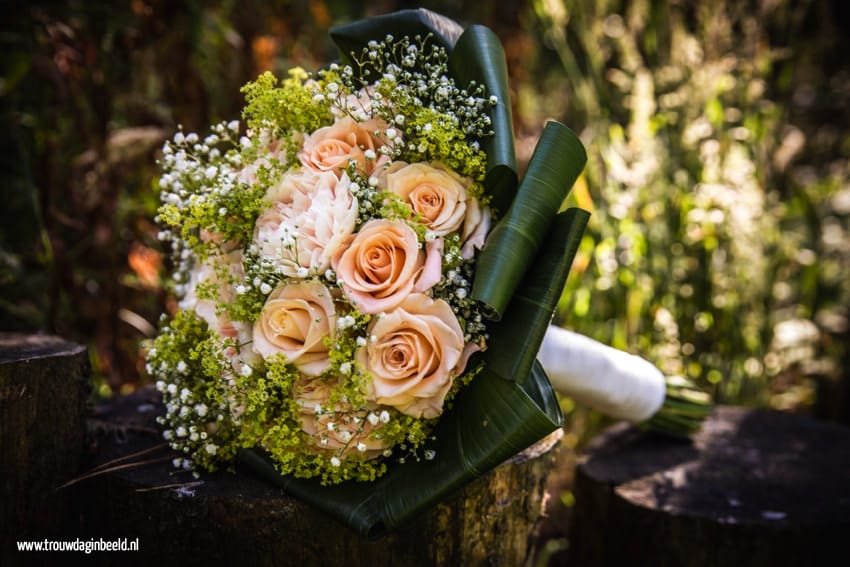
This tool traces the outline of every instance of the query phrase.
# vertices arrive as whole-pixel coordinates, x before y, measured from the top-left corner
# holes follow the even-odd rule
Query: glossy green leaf
[[[434,43],[450,51],[464,30],[458,23],[451,19],[426,9],[419,8],[399,11],[332,27],[329,31],[330,36],[339,49],[342,59],[348,63],[350,53],[360,54],[371,40],[383,40],[388,34],[397,38],[407,36],[412,39],[418,35],[423,38],[430,34]]]
[[[497,321],[503,316],[509,303],[526,272],[533,263],[567,194],[584,168],[586,157],[584,146],[574,132],[562,124],[552,121],[547,123],[530,161],[525,176],[509,209],[492,230],[476,263],[476,276],[473,284],[472,297],[486,306],[492,318]]]
[[[350,482],[324,487],[316,479],[299,479],[278,474],[269,460],[259,451],[243,451],[239,456],[240,463],[296,497],[324,511],[363,536],[375,539],[402,527],[422,512],[435,505],[463,486],[536,442],[563,425],[563,417],[554,392],[540,365],[536,363],[530,373],[520,381],[504,380],[491,375],[487,368],[459,393],[452,409],[443,415],[435,428],[435,459],[392,464],[386,475],[373,482]]]
[[[459,86],[465,88],[473,83],[486,86],[486,97],[494,96],[498,99],[496,105],[490,108],[490,115],[494,135],[481,140],[482,148],[487,155],[487,172],[484,184],[488,195],[492,198],[491,205],[497,212],[504,212],[510,205],[516,192],[518,178],[506,58],[501,42],[491,30],[483,26],[473,25],[465,29],[455,45],[448,62],[449,70]]]
[[[568,273],[589,218],[589,213],[581,209],[572,208],[557,215],[539,253],[519,287],[516,291],[502,320],[490,326],[486,363],[493,372],[504,378],[513,379],[526,375],[534,363],[544,336],[557,307]]]

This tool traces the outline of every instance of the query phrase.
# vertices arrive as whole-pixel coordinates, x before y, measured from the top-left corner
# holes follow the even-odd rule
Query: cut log
[[[850,428],[788,413],[719,406],[692,442],[660,438],[623,424],[610,428],[590,444],[577,463],[575,493],[576,503],[571,527],[569,565],[585,567],[634,565],[717,566],[739,565],[760,566],[850,565]]]
[[[86,348],[54,336],[0,333],[0,480],[0,565],[16,565],[15,541],[54,538],[62,535],[67,527],[76,524],[74,506],[71,493],[56,488],[78,474],[84,452],[86,405],[89,389],[90,368]]]
[[[139,539],[139,553],[122,553],[121,564],[231,565],[337,565],[374,567],[380,565],[500,565],[514,567],[531,564],[543,506],[546,481],[560,450],[560,430],[529,451],[476,480],[448,501],[425,513],[406,529],[371,542],[308,505],[293,498],[245,470],[204,474],[197,481],[189,473],[176,471],[169,461],[176,455],[163,445],[154,418],[163,411],[158,393],[148,388],[98,408],[94,420],[101,437],[95,465],[160,445],[158,449],[115,464],[164,459],[147,465],[116,471],[83,481],[89,495],[84,512],[85,537]]]

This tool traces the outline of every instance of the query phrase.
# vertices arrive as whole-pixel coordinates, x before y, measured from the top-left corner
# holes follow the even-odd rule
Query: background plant
[[[335,55],[326,31],[333,24],[408,7],[427,7],[464,23],[483,23],[496,32],[506,49],[520,164],[528,160],[547,117],[559,119],[581,134],[591,161],[574,192],[577,204],[593,210],[588,235],[565,290],[557,322],[609,344],[645,356],[666,370],[693,376],[722,402],[772,406],[850,423],[850,363],[848,325],[850,314],[850,68],[845,59],[850,5],[839,0],[674,0],[503,0],[499,2],[290,0],[210,0],[32,1],[7,7],[0,22],[0,288],[0,331],[51,331],[89,346],[99,397],[132,390],[147,382],[139,341],[150,335],[167,302],[159,279],[164,263],[154,224],[158,149],[182,124],[189,132],[236,116],[244,101],[237,88],[268,69],[281,75],[293,65],[315,70]],[[563,399],[567,415],[565,446],[579,446],[606,422],[602,417]],[[571,495],[566,477],[548,521],[555,538],[563,537]],[[562,470],[568,478],[573,453],[567,452]]]
[[[806,44],[805,31],[819,15],[812,5],[794,6],[725,2],[684,3],[563,0],[536,0],[533,6],[546,40],[565,73],[569,93],[562,112],[581,128],[590,158],[585,177],[587,192],[577,200],[594,211],[579,261],[584,273],[569,280],[559,316],[567,325],[608,344],[648,357],[667,373],[691,377],[712,390],[719,402],[805,409],[815,403],[818,389],[841,388],[840,359],[846,357],[848,278],[848,207],[847,134],[827,131],[797,108],[802,102],[815,107],[832,91],[846,92],[848,75],[829,78],[812,74],[804,59],[821,55],[830,38]]]

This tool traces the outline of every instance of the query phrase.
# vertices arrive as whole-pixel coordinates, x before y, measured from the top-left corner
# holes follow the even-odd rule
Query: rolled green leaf
[[[333,486],[322,486],[317,479],[299,479],[278,474],[271,463],[259,450],[244,450],[238,457],[241,464],[293,495],[330,515],[365,537],[376,539],[402,527],[420,513],[438,503],[466,484],[528,447],[563,425],[563,418],[556,395],[540,365],[536,363],[529,373],[519,381],[496,379],[487,368],[457,395],[452,408],[441,417],[435,429],[434,459],[392,464],[386,474],[374,482],[365,483],[351,481]]]
[[[534,261],[563,201],[583,169],[586,162],[586,153],[583,145],[574,132],[562,124],[552,121],[547,123],[533,154],[525,176],[510,208],[493,229],[476,263],[476,274],[472,291],[472,298],[482,303],[495,321],[501,319],[511,299],[529,267]]]
[[[571,208],[557,216],[538,255],[513,297],[503,319],[497,323],[491,324],[485,360],[488,366],[495,374],[507,379],[520,379],[528,373],[534,362],[545,334],[554,314],[570,268],[590,216],[588,212],[577,208]]]
[[[504,212],[510,205],[516,192],[518,178],[506,59],[500,39],[488,28],[479,24],[467,27],[455,44],[448,61],[449,70],[459,86],[466,87],[471,84],[484,85],[487,97],[496,96],[497,102],[489,111],[494,135],[481,140],[482,148],[487,155],[487,172],[484,184],[492,206],[497,212]]]

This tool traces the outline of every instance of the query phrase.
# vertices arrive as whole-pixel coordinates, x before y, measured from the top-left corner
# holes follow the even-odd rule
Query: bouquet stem
[[[649,430],[674,436],[686,436],[698,431],[704,421],[711,413],[713,405],[709,394],[701,390],[689,380],[679,376],[665,376],[666,391],[665,400],[658,412],[647,421],[642,426]]]
[[[710,396],[700,390],[691,382],[679,376],[664,376],[660,370],[645,359],[613,348],[581,335],[556,326],[549,326],[539,353],[539,358],[555,390],[611,417],[635,423],[646,429],[674,436],[686,436],[696,432],[710,412],[712,405]]]

